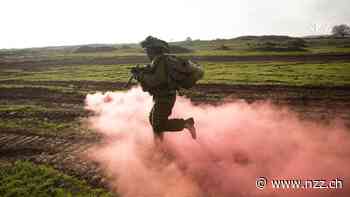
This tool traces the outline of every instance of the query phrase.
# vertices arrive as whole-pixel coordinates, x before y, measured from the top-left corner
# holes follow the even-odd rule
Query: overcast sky
[[[243,35],[269,35],[273,34],[299,36],[329,33],[332,26],[336,24],[350,24],[350,0],[217,0],[213,1],[195,0],[150,0],[146,1],[138,0],[35,0],[0,0],[0,48],[17,48],[98,43],[114,43],[139,42],[148,35],[153,35],[169,41],[183,40],[189,36],[194,39],[232,38]]]

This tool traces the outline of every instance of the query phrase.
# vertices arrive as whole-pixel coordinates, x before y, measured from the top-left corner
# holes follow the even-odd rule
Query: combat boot
[[[185,125],[184,125],[186,129],[188,129],[193,139],[196,139],[197,135],[196,137],[196,130],[194,126],[194,120],[193,118],[189,118],[185,120]]]

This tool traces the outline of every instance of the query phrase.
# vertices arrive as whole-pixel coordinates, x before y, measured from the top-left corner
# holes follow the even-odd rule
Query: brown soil
[[[35,163],[51,165],[55,168],[73,176],[81,178],[87,181],[92,185],[106,187],[106,185],[98,168],[97,164],[86,160],[82,155],[91,147],[97,144],[101,141],[99,137],[89,138],[80,136],[78,137],[57,137],[38,135],[27,135],[2,132],[0,134],[0,160],[3,161],[12,162],[18,160],[27,160]]]
[[[287,106],[296,111],[303,117],[308,118],[320,117],[323,120],[327,119],[340,118],[344,119],[350,122],[350,114],[347,112],[350,111],[350,86],[326,87],[291,86],[277,85],[236,85],[214,84],[200,84],[191,90],[182,92],[187,96],[195,103],[210,103],[215,104],[237,100],[244,100],[250,103],[260,101],[264,101],[268,100],[278,105]],[[84,105],[85,94],[77,92],[64,92],[57,90],[51,90],[44,87],[17,87],[15,88],[0,88],[0,101],[8,100],[12,102],[22,103],[28,101],[36,102],[36,103],[59,106],[65,104],[80,106]],[[25,81],[5,81],[6,84],[26,85],[63,86],[70,86],[77,90],[89,92],[93,91],[107,91],[124,90],[125,83],[115,82],[79,81],[35,81],[31,82]],[[50,114],[44,113],[39,113],[36,115],[56,118],[64,120],[78,118],[88,114],[80,111],[78,112],[71,112],[58,112]],[[0,113],[0,117],[9,115]],[[20,114],[10,114],[13,116],[20,116]]]
[[[344,119],[349,125],[350,121],[350,87],[305,87],[283,86],[269,86],[209,84],[202,84],[189,91],[184,92],[196,103],[211,103],[215,105],[219,103],[241,99],[251,102],[258,102],[264,100],[269,100],[277,105],[288,106],[299,114],[301,118],[322,120],[322,122],[326,122],[336,118]],[[79,177],[87,181],[94,186],[106,186],[104,179],[96,163],[91,162],[81,157],[79,153],[86,151],[90,147],[101,142],[101,139],[97,136],[55,136],[31,134],[30,131],[23,131],[19,132],[7,130],[0,130],[0,161],[10,162],[21,159],[50,165],[68,174]],[[84,95],[80,93],[69,93],[43,88],[31,87],[33,88],[0,88],[0,102],[8,101],[21,103],[30,101],[42,104],[53,105],[69,104],[83,106],[84,102]],[[119,90],[123,89],[124,83],[99,82],[86,81],[82,82],[76,81],[69,82],[59,81],[42,82],[38,81],[34,82],[14,81],[7,81],[6,84],[29,85],[38,85],[61,86],[72,85],[80,90],[98,90],[102,91],[111,90]],[[47,114],[41,112],[32,116],[45,116],[60,121],[67,121],[67,119],[73,119],[89,115],[88,113],[74,112],[63,114]],[[15,114],[4,114],[7,112],[1,112],[0,117],[19,116]]]
[[[250,103],[268,100],[280,106],[287,106],[298,113],[301,118],[320,120],[325,123],[335,118],[344,119],[350,128],[350,87],[305,87],[266,85],[234,85],[212,84],[203,84],[196,86],[193,90],[184,92],[195,104],[208,103],[216,105],[220,103],[242,99]],[[0,163],[12,162],[18,160],[28,160],[38,163],[48,164],[66,173],[86,180],[91,184],[97,186],[106,186],[104,179],[96,163],[91,162],[81,157],[80,153],[86,151],[92,146],[102,142],[98,136],[84,136],[80,135],[60,136],[40,135],[24,130],[0,130]],[[56,108],[63,105],[83,107],[85,95],[81,92],[123,90],[125,83],[120,83],[88,81],[35,81],[31,82],[19,80],[15,81],[2,81],[3,84],[14,85],[62,87],[72,87],[80,92],[64,92],[59,90],[54,90],[43,87],[32,87],[0,88],[0,103],[24,104],[28,102],[37,103],[48,107],[52,106]],[[0,61],[0,68],[14,68],[19,67],[27,69],[35,69],[35,67],[59,65],[98,64],[132,64],[149,62],[145,56],[133,57],[106,58],[86,59],[42,60],[29,59],[21,61]],[[317,61],[321,62],[337,60],[350,60],[350,54],[325,54],[321,55],[285,56],[221,56],[191,57],[199,61],[301,61]],[[76,110],[57,112],[38,112],[29,115],[41,118],[45,117],[57,121],[69,121],[88,116],[88,112]],[[0,118],[22,118],[25,114],[1,111]],[[237,156],[239,162],[246,163],[245,159]]]

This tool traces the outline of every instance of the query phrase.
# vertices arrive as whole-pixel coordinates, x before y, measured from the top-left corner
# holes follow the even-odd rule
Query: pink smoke
[[[262,103],[248,104],[242,100],[217,106],[204,105],[194,106],[187,98],[179,97],[173,111],[172,117],[195,117],[198,139],[194,142],[188,132],[166,133],[164,142],[159,146],[154,146],[152,131],[148,121],[148,114],[152,106],[152,98],[138,87],[126,92],[113,92],[89,94],[86,99],[86,109],[93,111],[95,115],[89,118],[92,128],[104,135],[105,142],[91,150],[89,157],[100,164],[109,180],[110,187],[125,197],[197,197],[206,196],[210,197],[255,196],[349,196],[350,192],[349,184],[350,176],[350,140],[349,132],[341,123],[335,123],[327,126],[317,122],[310,122],[299,120],[295,114],[285,108],[280,108],[266,102]],[[264,190],[256,189],[256,180],[259,176],[269,179],[319,179],[332,180],[337,178],[343,180],[343,189],[307,189],[291,190],[273,189],[269,184]]]

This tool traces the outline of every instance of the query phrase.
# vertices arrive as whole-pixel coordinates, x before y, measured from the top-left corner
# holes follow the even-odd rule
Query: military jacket
[[[167,56],[165,55],[160,55],[155,57],[149,66],[143,68],[141,73],[139,77],[139,81],[144,91],[146,91],[155,96],[163,96],[176,94],[176,90],[172,89],[170,89],[168,83],[169,83],[168,72],[167,66],[168,66],[167,60]]]

